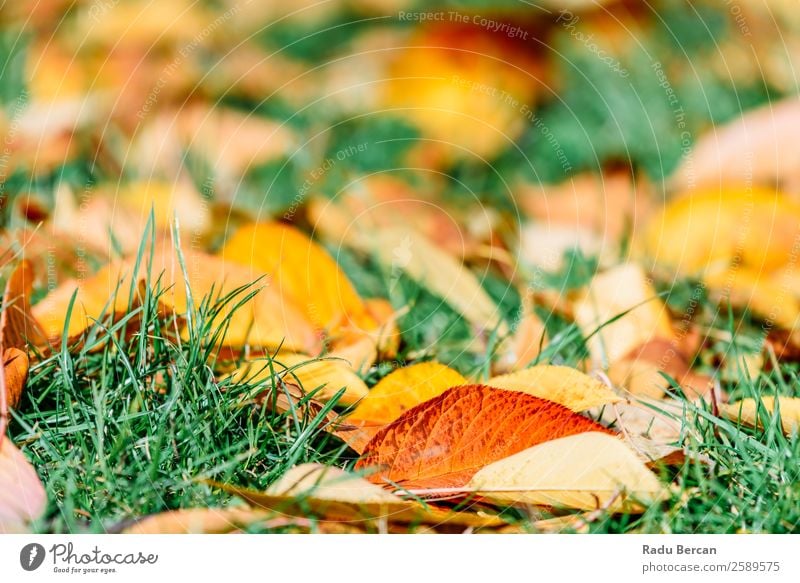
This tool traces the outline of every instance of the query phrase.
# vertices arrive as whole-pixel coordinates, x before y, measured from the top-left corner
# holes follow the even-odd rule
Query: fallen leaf
[[[257,523],[266,521],[275,515],[265,511],[246,508],[201,508],[183,509],[165,512],[144,517],[122,531],[126,534],[222,534],[237,531]]]
[[[407,489],[454,487],[464,486],[479,468],[539,443],[567,435],[588,431],[606,431],[602,426],[569,410],[561,405],[519,392],[509,391],[478,385],[468,385],[451,389],[439,396],[411,409],[383,429],[368,443],[362,456],[356,464],[357,469],[373,468],[379,470],[368,477],[370,481],[378,483],[395,483]]]
[[[33,266],[29,261],[25,260],[20,263],[9,276],[3,296],[2,303],[2,314],[0,314],[0,352],[13,348],[25,351],[30,344],[40,348],[46,344],[44,334],[32,313],[30,301],[34,277]]]
[[[658,501],[663,495],[665,488],[654,475],[622,441],[607,434],[590,431],[553,440],[537,445],[488,465],[473,476],[468,485],[469,489],[498,504],[526,504],[576,508],[586,510],[604,508],[611,512],[630,512],[644,510],[640,503],[648,505]]]
[[[495,516],[484,513],[458,512],[422,504],[415,500],[405,500],[362,478],[339,469],[316,464],[303,464],[288,471],[281,479],[264,493],[225,485],[216,485],[227,491],[237,495],[253,506],[293,516],[307,517],[312,516],[325,521],[333,521],[357,524],[384,521],[392,524],[446,526],[466,528],[498,528],[506,525],[505,521]]]
[[[52,226],[57,235],[65,234],[79,238],[82,244],[101,253],[106,257],[111,257],[115,249],[127,254],[133,254],[138,250],[152,210],[158,242],[169,242],[171,226],[178,220],[183,233],[194,241],[202,241],[211,230],[211,214],[201,195],[190,181],[183,179],[173,182],[152,179],[148,181],[142,180],[81,193],[81,197],[78,201],[68,187],[62,186],[57,189]]]
[[[766,279],[771,273],[788,264],[797,264],[793,254],[794,243],[800,236],[800,204],[787,195],[772,188],[740,186],[725,186],[683,193],[671,199],[664,209],[650,220],[643,234],[641,247],[645,254],[656,263],[681,274],[706,277],[727,272],[731,266],[757,272]]]
[[[631,353],[611,364],[608,370],[609,379],[617,385],[626,388],[632,395],[659,398],[663,396],[666,390],[671,388],[670,382],[661,373],[669,375],[678,383],[687,395],[696,396],[705,396],[713,385],[710,377],[692,371],[689,361],[680,350],[682,344],[678,342],[677,338],[670,341],[659,338],[655,338],[634,349]]]
[[[401,228],[388,228],[377,232],[365,233],[355,243],[364,253],[373,253],[381,263],[391,269],[395,278],[401,270],[449,304],[477,329],[479,333],[488,334],[496,330],[501,337],[508,331],[498,307],[483,288],[475,275],[450,255],[413,230]]]
[[[419,28],[400,50],[395,51],[386,76],[381,107],[391,108],[409,119],[435,145],[446,151],[448,158],[471,156],[490,159],[522,132],[526,117],[520,113],[520,106],[529,111],[540,76],[529,72],[537,70],[537,63],[532,52],[520,41],[496,36],[483,29],[468,24],[438,24]]]
[[[314,328],[294,306],[286,302],[267,280],[254,281],[255,274],[249,269],[227,263],[218,258],[196,251],[184,251],[186,275],[178,262],[176,252],[168,245],[157,250],[152,256],[152,286],[158,281],[163,292],[159,299],[166,309],[179,316],[185,316],[188,312],[187,281],[197,308],[203,298],[212,294],[220,298],[239,290],[244,290],[215,317],[214,324],[221,325],[227,321],[227,330],[220,343],[229,346],[242,346],[246,344],[300,351],[317,354],[321,351],[321,340]],[[108,265],[92,276],[82,280],[70,280],[59,286],[33,308],[33,313],[51,340],[57,341],[65,330],[69,338],[76,338],[105,314],[117,316],[127,313],[128,305],[141,300],[138,286],[130,284],[135,262],[128,260]],[[147,280],[149,253],[143,260],[136,281]],[[67,309],[76,290],[77,294],[71,320],[66,323]],[[252,292],[257,292],[253,298],[234,310],[234,306]]]
[[[588,289],[575,307],[575,318],[585,336],[590,336],[588,343],[594,365],[604,368],[629,354],[633,350],[655,338],[671,340],[674,336],[667,308],[657,295],[652,283],[638,265],[629,263],[614,267],[595,276]]]
[[[623,400],[607,386],[601,382],[575,369],[564,366],[540,365],[512,373],[492,378],[485,383],[490,387],[521,392],[560,404],[574,411],[579,412],[595,407],[619,402]]]
[[[317,359],[301,354],[287,354],[281,353],[271,359],[272,371],[268,362],[260,361],[245,364],[231,375],[236,382],[257,383],[267,381],[271,383],[273,370],[278,378],[287,383],[299,385],[304,392],[312,395],[314,399],[325,402],[333,398],[340,390],[345,389],[338,403],[344,405],[351,405],[368,395],[368,389],[363,380],[344,362],[327,358]]]
[[[494,365],[493,372],[506,372],[523,369],[538,357],[541,351],[548,346],[548,340],[545,324],[537,314],[531,311],[522,316],[511,338],[503,345],[504,351],[500,353]]]
[[[782,101],[772,101],[764,106],[745,113],[728,124],[714,127],[698,139],[690,153],[670,178],[670,184],[673,189],[688,189],[702,187],[718,188],[719,184],[753,184],[767,186],[775,184],[786,184],[795,187],[800,186],[800,177],[797,172],[800,162],[800,154],[794,146],[795,138],[800,127],[800,99],[788,98]],[[770,14],[769,19],[774,22],[774,15]]]
[[[0,435],[0,534],[28,532],[28,525],[42,515],[46,507],[47,499],[44,488],[36,472],[25,457],[5,435]]]
[[[256,273],[267,273],[281,295],[288,299],[304,313],[307,319],[319,328],[330,331],[334,336],[339,329],[373,330],[377,327],[360,296],[334,260],[323,248],[293,226],[278,222],[248,224],[238,230],[229,238],[221,252],[221,257],[227,261],[252,267]]]
[[[10,408],[15,408],[19,403],[27,380],[29,365],[29,359],[27,353],[15,348],[9,348],[2,352],[4,381],[4,388],[6,392],[6,405]],[[6,414],[3,410],[0,414]],[[5,427],[0,423],[0,427]]]
[[[740,422],[751,427],[763,427],[761,417],[758,412],[758,407],[755,399],[749,398],[733,403],[720,405],[720,411],[724,416],[733,421]],[[800,430],[800,398],[792,397],[777,397],[777,407],[780,411],[782,429],[787,435]],[[761,402],[771,418],[776,412],[776,397],[761,397]]]
[[[423,362],[397,369],[389,374],[376,384],[348,417],[348,422],[364,421],[376,425],[382,425],[390,423],[408,410],[441,394],[452,387],[466,384],[467,380],[456,371],[438,362]]]

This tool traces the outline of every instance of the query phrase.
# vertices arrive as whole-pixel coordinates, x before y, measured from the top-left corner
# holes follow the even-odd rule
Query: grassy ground
[[[24,448],[44,482],[51,502],[47,514],[37,526],[43,532],[101,532],[117,529],[134,517],[175,508],[218,506],[229,503],[232,497],[202,482],[206,479],[259,489],[266,488],[294,464],[313,461],[344,467],[353,465],[355,454],[323,430],[324,414],[276,413],[260,395],[273,386],[269,379],[257,385],[233,382],[211,372],[221,364],[216,360],[214,314],[225,305],[235,305],[253,291],[245,289],[229,297],[208,299],[199,304],[190,338],[182,341],[172,333],[175,322],[162,320],[155,309],[160,286],[156,280],[141,307],[133,307],[124,321],[99,323],[82,346],[65,346],[34,365],[22,405],[13,414],[10,437]],[[699,409],[684,399],[687,410],[684,428],[690,451],[706,459],[706,463],[690,463],[662,477],[674,483],[671,499],[639,516],[595,514],[589,528],[594,532],[674,532],[678,533],[795,532],[800,524],[800,438],[783,436],[777,418],[764,417],[764,429],[746,429],[716,416],[708,407]],[[459,317],[410,281],[404,281],[401,290],[388,295],[394,301],[414,304],[414,320],[403,321],[403,359],[412,353],[451,362],[465,373],[479,374],[491,356],[464,352],[470,333]],[[749,379],[743,370],[725,386],[739,397],[797,393],[797,374],[785,366]],[[583,337],[567,326],[541,358],[545,361],[567,363],[583,353]],[[418,331],[437,321],[439,343]],[[531,516],[513,511],[510,516],[524,525],[547,514]],[[373,292],[381,292],[382,279],[359,280]],[[388,370],[380,369],[365,380],[372,385]],[[358,280],[354,257],[350,274]]]

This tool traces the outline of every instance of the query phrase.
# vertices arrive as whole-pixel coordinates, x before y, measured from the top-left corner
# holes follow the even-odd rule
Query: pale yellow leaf
[[[726,417],[734,421],[739,421],[751,427],[762,426],[761,419],[758,414],[758,408],[755,399],[749,398],[735,403],[720,405],[720,411]],[[777,402],[781,417],[782,429],[787,435],[800,430],[800,398],[792,397],[778,397]],[[762,397],[761,402],[771,417],[775,413],[776,401],[775,397]]]
[[[264,510],[245,508],[196,508],[175,510],[144,517],[123,531],[126,534],[222,534],[236,531],[256,523],[264,521],[274,515]]]
[[[540,365],[509,374],[493,377],[484,384],[497,388],[522,392],[558,403],[578,412],[595,407],[619,402],[623,400],[606,385],[599,381],[575,369],[564,366]]]
[[[395,228],[388,228],[381,231],[362,234],[357,241],[357,245],[362,251],[375,254],[380,262],[391,269],[396,275],[403,271],[427,289],[444,300],[460,313],[480,332],[488,334],[496,330],[502,336],[507,330],[498,307],[483,288],[478,278],[459,261],[432,243],[428,239],[411,229]]]
[[[594,364],[603,368],[628,355],[631,351],[655,338],[672,339],[674,335],[667,308],[657,295],[656,290],[640,266],[631,263],[614,267],[595,276],[588,289],[575,307],[575,319],[585,336],[590,336],[588,344]]]
[[[658,500],[663,495],[664,487],[655,476],[622,441],[606,434],[595,432],[586,432],[540,444],[485,467],[472,478],[469,484],[469,489],[494,502],[504,504],[526,504],[576,508],[587,510],[606,508],[611,511],[635,511],[643,509],[636,501],[649,504]]]

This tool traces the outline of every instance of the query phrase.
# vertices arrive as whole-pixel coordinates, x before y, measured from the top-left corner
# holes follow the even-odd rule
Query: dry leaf
[[[341,330],[331,342],[329,356],[342,359],[346,362],[355,370],[363,374],[380,358],[391,359],[396,357],[401,338],[397,325],[397,319],[398,315],[389,301],[382,299],[368,299],[364,301],[367,312],[375,322],[376,329],[372,331],[368,330],[350,329]]]
[[[342,388],[344,392],[338,402],[343,405],[351,405],[368,395],[368,390],[362,379],[344,362],[332,359],[317,359],[301,354],[281,354],[272,358],[272,366],[276,375],[286,383],[300,385],[304,393],[312,393],[314,400],[325,401],[331,400]],[[268,363],[264,361],[245,364],[232,374],[234,380],[238,382],[245,381],[255,383],[272,380],[272,371]]]
[[[27,532],[29,523],[40,517],[45,510],[47,499],[44,488],[36,472],[25,457],[5,435],[0,435],[0,534]]]
[[[755,399],[749,398],[735,403],[720,405],[720,412],[729,419],[753,427],[762,427],[763,425],[757,411],[758,407]],[[800,398],[790,397],[777,397],[777,407],[780,411],[782,430],[788,435],[794,432],[800,431]],[[760,397],[764,408],[769,413],[769,417],[774,417],[776,404],[776,397]]]
[[[797,170],[800,166],[800,153],[795,146],[796,135],[800,128],[800,100],[793,97],[777,102],[772,102],[762,107],[745,113],[726,125],[715,127],[697,141],[691,152],[669,180],[673,188],[686,189],[706,186],[717,190],[719,184],[754,184],[768,186],[775,184],[784,184],[796,188],[800,186],[800,177]],[[762,60],[758,60],[758,74],[761,75]],[[706,229],[707,234],[713,233],[714,229]]]
[[[485,383],[491,387],[521,392],[558,403],[574,411],[579,412],[595,407],[619,402],[623,400],[604,384],[597,380],[575,369],[564,366],[540,365],[512,373],[492,378]]]
[[[161,304],[176,315],[183,316],[188,313],[187,280],[196,306],[213,291],[215,297],[222,297],[239,289],[246,288],[234,302],[228,304],[214,320],[215,324],[222,324],[230,316],[226,333],[221,342],[228,346],[242,346],[246,344],[300,351],[317,354],[321,351],[321,341],[313,326],[264,279],[254,283],[254,273],[249,269],[225,263],[218,258],[195,251],[184,252],[186,271],[185,275],[172,248],[167,246],[157,250],[152,256],[152,286],[160,279],[160,286],[164,292],[160,299]],[[117,316],[126,313],[129,303],[135,305],[139,298],[138,286],[134,285],[131,295],[131,276],[134,266],[133,260],[109,264],[90,278],[65,282],[35,306],[33,312],[50,339],[59,340],[64,330],[67,312],[73,293],[78,290],[72,317],[66,330],[70,338],[77,337],[105,313]],[[149,260],[149,254],[144,257],[136,281],[146,279]],[[244,305],[233,311],[233,307],[244,299],[248,293],[257,291],[256,295]]]
[[[791,251],[800,234],[800,203],[775,189],[740,186],[728,186],[685,193],[672,199],[662,211],[651,219],[643,236],[642,249],[653,261],[681,274],[707,276],[728,272],[730,265],[761,273],[763,278],[788,264],[796,264]]]
[[[662,498],[665,488],[654,475],[622,441],[605,433],[584,432],[539,444],[483,468],[469,482],[467,488],[498,504],[530,504],[591,510],[602,508],[615,512],[643,510],[636,500],[648,505]]]
[[[677,381],[687,395],[704,396],[713,387],[712,378],[692,372],[689,360],[680,351],[680,343],[675,339],[668,341],[657,337],[636,348],[629,354],[613,363],[608,370],[609,379],[616,384],[627,389],[632,395],[659,398],[671,387],[669,382],[661,373],[665,373]]]
[[[485,514],[458,512],[426,506],[416,501],[403,499],[361,478],[338,469],[315,464],[306,464],[290,469],[281,480],[264,493],[222,485],[217,486],[241,497],[253,506],[293,516],[314,516],[322,520],[359,524],[366,524],[382,521],[392,524],[448,526],[467,528],[496,528],[506,525],[504,521],[497,517]]]
[[[21,262],[10,275],[7,282],[2,302],[2,314],[0,314],[0,352],[13,348],[25,351],[30,344],[41,348],[45,343],[44,333],[32,314],[30,300],[34,276],[32,264],[27,260]]]
[[[378,472],[368,476],[375,483],[396,483],[407,489],[461,487],[483,466],[545,441],[585,431],[606,431],[602,426],[558,404],[515,391],[507,391],[479,385],[468,385],[454,388],[408,411],[382,430],[370,441],[355,468],[377,468]]]
[[[246,508],[193,508],[170,511],[144,517],[122,531],[126,534],[222,534],[240,530],[256,523],[264,522],[275,515],[262,510]]]
[[[441,394],[450,388],[468,383],[466,379],[456,371],[442,364],[435,362],[424,362],[397,369],[379,381],[348,417],[348,422],[353,423],[358,420],[377,425],[388,424],[410,409]]]
[[[448,389],[458,385],[466,384],[467,380],[457,372],[444,365],[434,362],[426,362],[412,365],[395,370],[376,384],[346,419],[347,425],[337,428],[336,435],[343,440],[358,453],[362,453],[368,442],[387,424],[396,419],[407,410],[442,393]]]
[[[202,241],[211,230],[211,214],[201,195],[188,179],[180,179],[173,183],[159,180],[139,181],[81,193],[80,205],[68,187],[62,186],[57,189],[52,227],[57,235],[66,234],[77,238],[84,244],[108,257],[113,255],[112,251],[117,249],[126,254],[134,254],[140,246],[152,210],[158,241],[169,242],[171,228],[177,218],[183,234],[195,241]]]
[[[8,348],[2,354],[3,363],[4,385],[6,393],[6,405],[10,408],[15,408],[19,403],[27,380],[29,365],[28,354],[16,348]],[[0,410],[0,414],[5,414],[5,412]],[[5,428],[0,423],[0,427]]]
[[[405,47],[395,53],[386,77],[390,81],[384,84],[383,107],[388,107],[409,118],[432,143],[445,151],[447,157],[460,158],[474,156],[491,159],[524,129],[525,116],[520,114],[520,106],[529,111],[539,76],[528,73],[538,68],[532,54],[522,43],[505,37],[499,37],[479,27],[468,25],[445,24],[420,28],[417,35],[408,40]],[[492,91],[480,90],[488,87]]]
[[[355,244],[365,253],[374,253],[382,264],[392,269],[394,278],[402,271],[406,273],[413,279],[421,283],[430,291],[444,300],[460,313],[480,332],[486,334],[496,330],[500,337],[507,332],[507,327],[497,306],[484,289],[476,276],[450,255],[413,230],[400,228],[390,228],[372,233],[364,233]]]
[[[639,266],[629,263],[614,267],[595,276],[586,292],[575,308],[575,318],[585,336],[589,336],[602,326],[600,330],[587,341],[594,364],[604,368],[629,354],[633,350],[655,338],[672,339],[674,335],[667,308],[658,297],[651,282]]]
[[[499,355],[492,372],[499,373],[523,369],[539,356],[541,350],[548,346],[545,324],[537,314],[531,312],[522,316],[512,336],[504,345],[504,351]]]
[[[227,242],[221,253],[224,260],[252,267],[256,273],[267,273],[281,295],[296,305],[313,324],[334,334],[341,328],[360,330],[374,330],[377,325],[369,314],[364,303],[346,276],[326,251],[303,233],[291,225],[277,222],[248,224],[238,230]]]

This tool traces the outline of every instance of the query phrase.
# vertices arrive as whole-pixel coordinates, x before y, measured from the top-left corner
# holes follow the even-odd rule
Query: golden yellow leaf
[[[668,310],[657,294],[651,282],[640,266],[631,263],[614,267],[595,276],[588,289],[575,307],[575,319],[586,337],[590,336],[588,344],[594,364],[603,368],[628,355],[631,351],[655,338],[670,340],[674,337]]]
[[[216,297],[222,297],[246,286],[236,302],[229,303],[214,320],[215,325],[221,324],[230,316],[227,331],[221,342],[227,346],[242,346],[246,344],[308,352],[317,355],[321,350],[321,340],[314,328],[296,308],[281,297],[277,289],[265,279],[255,282],[258,274],[247,268],[227,263],[216,257],[193,251],[184,252],[186,275],[178,262],[176,253],[170,246],[163,246],[152,255],[152,287],[158,279],[163,293],[159,300],[165,308],[179,316],[185,316],[188,311],[187,281],[197,308],[202,299],[212,293]],[[135,306],[141,299],[138,285],[131,286],[134,263],[132,259],[108,265],[92,276],[82,280],[70,280],[59,286],[33,308],[34,315],[52,340],[58,340],[64,331],[67,312],[73,293],[78,290],[72,316],[66,329],[67,335],[71,338],[79,335],[104,314],[117,315],[126,313],[130,302]],[[149,253],[143,260],[135,282],[147,279]],[[255,296],[234,311],[233,307],[244,299],[248,292],[256,292]]]
[[[662,265],[683,274],[704,276],[710,273],[725,272],[735,260],[736,266],[764,274],[771,273],[792,261],[793,245],[800,233],[800,203],[775,189],[741,186],[727,186],[722,188],[711,188],[683,194],[670,201],[661,212],[652,219],[644,232],[643,249],[649,258]]]
[[[540,365],[512,373],[491,378],[485,384],[492,387],[522,392],[558,403],[578,412],[599,406],[616,403],[624,400],[607,386],[601,382],[575,369],[564,366]]]
[[[734,421],[739,421],[751,427],[762,426],[758,413],[755,399],[750,398],[734,403],[720,405],[720,411],[726,417]],[[800,430],[800,398],[792,397],[777,397],[777,407],[780,411],[782,428],[787,435]],[[762,397],[761,402],[770,416],[774,415],[776,407],[776,397]]]
[[[605,508],[611,511],[635,511],[643,509],[636,501],[649,504],[662,498],[664,487],[627,446],[617,438],[599,432],[585,432],[540,444],[489,465],[478,472],[469,482],[469,489],[498,504],[528,504],[575,508],[586,510]]]
[[[800,317],[800,289],[786,285],[778,279],[786,273],[773,275],[744,267],[732,267],[727,270],[709,274],[703,280],[711,291],[712,297],[729,303],[735,307],[749,310],[756,315],[783,329],[794,330]]]
[[[0,534],[26,532],[28,528],[28,524],[39,517],[45,510],[47,499],[44,488],[36,472],[25,457],[5,435],[0,435]]]
[[[309,321],[320,328],[332,331],[343,328],[372,330],[377,326],[353,286],[335,262],[325,250],[293,226],[277,222],[249,224],[241,228],[228,240],[220,255],[227,261],[249,266],[257,272],[268,274],[283,297],[287,298],[303,311]]]
[[[314,400],[327,401],[334,397],[341,389],[346,389],[338,402],[344,405],[351,405],[368,395],[368,390],[363,380],[343,361],[332,359],[317,359],[301,354],[285,354],[281,353],[273,358],[272,365],[275,372],[285,382],[298,385],[307,393],[313,393]],[[261,382],[270,380],[272,375],[268,361],[256,361],[242,366],[233,373],[233,378],[238,381],[246,380],[251,383]]]
[[[379,381],[359,404],[348,418],[348,423],[354,423],[357,419],[375,425],[389,424],[407,410],[423,402],[436,397],[452,387],[467,384],[467,380],[455,370],[436,362],[423,362],[397,369]]]
[[[445,25],[421,28],[402,50],[396,51],[388,71],[383,100],[386,107],[397,108],[398,113],[407,117],[428,137],[453,157],[477,156],[491,158],[523,130],[525,116],[520,114],[520,107],[529,113],[538,77],[525,72],[536,68],[536,62],[510,40],[502,41],[478,28],[465,30],[458,25]],[[507,101],[497,96],[508,96]]]

